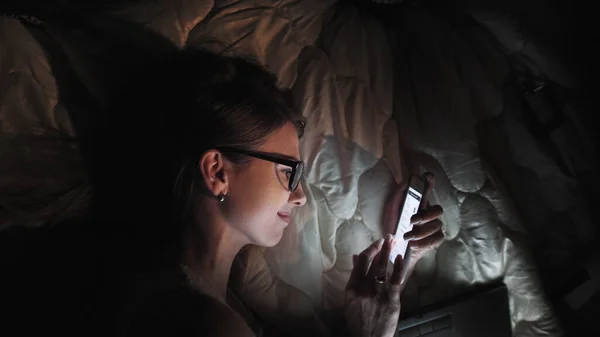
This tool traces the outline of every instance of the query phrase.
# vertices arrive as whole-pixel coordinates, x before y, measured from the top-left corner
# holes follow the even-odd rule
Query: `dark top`
[[[139,277],[128,289],[127,294],[128,298],[119,317],[118,335],[123,337],[172,336],[177,337],[208,336],[216,334],[215,320],[223,320],[218,315],[227,309],[224,303],[222,308],[218,308],[221,302],[189,284],[182,271],[161,273],[150,276]],[[228,303],[246,322],[257,337],[262,337],[262,330],[257,321],[254,314],[242,301],[233,290],[228,289]]]

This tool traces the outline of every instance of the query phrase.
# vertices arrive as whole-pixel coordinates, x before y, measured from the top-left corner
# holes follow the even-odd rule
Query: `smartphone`
[[[400,217],[395,230],[394,236],[397,241],[390,255],[390,261],[393,263],[398,255],[402,255],[406,261],[406,255],[408,248],[408,242],[403,239],[404,234],[412,230],[412,226],[410,222],[411,217],[418,212],[425,189],[425,181],[418,177],[412,177],[410,184],[405,193],[402,207],[400,213]]]

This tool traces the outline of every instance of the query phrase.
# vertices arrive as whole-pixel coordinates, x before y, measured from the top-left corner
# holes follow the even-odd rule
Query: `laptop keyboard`
[[[439,332],[442,330],[446,330],[452,327],[452,316],[453,315],[449,314],[433,320],[427,321],[417,325],[412,326],[403,330],[399,331],[398,337],[412,337],[425,336],[425,335],[433,337],[432,334]]]

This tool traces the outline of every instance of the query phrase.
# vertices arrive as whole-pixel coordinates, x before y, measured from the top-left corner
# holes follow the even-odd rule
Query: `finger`
[[[443,213],[443,208],[439,205],[435,205],[420,211],[411,217],[411,225],[418,225],[432,221],[440,217]]]
[[[368,278],[375,277],[379,277],[386,278],[387,276],[388,261],[393,247],[394,242],[392,234],[387,234],[383,245],[381,250],[378,254],[373,261],[372,266],[369,271],[370,276],[369,274]]]
[[[434,174],[430,172],[427,172],[423,174],[422,178],[425,182],[425,190],[418,209],[422,209],[427,208],[432,191],[435,184],[435,178]]]
[[[416,250],[433,249],[439,247],[443,242],[445,238],[443,231],[439,230],[433,234],[423,239],[410,241],[409,246],[412,250]]]
[[[412,230],[404,234],[403,239],[406,240],[420,240],[432,235],[438,231],[442,230],[443,223],[438,219],[425,223],[420,226],[414,226]]]
[[[398,255],[395,260],[394,262],[393,269],[390,280],[390,284],[393,285],[400,285],[402,276],[403,262],[403,257],[400,255]]]
[[[390,299],[393,301],[400,301],[400,292],[404,265],[403,262],[403,257],[399,254],[394,261],[393,270],[390,278],[389,285]]]
[[[347,288],[354,287],[359,281],[363,277],[367,274],[369,266],[374,258],[380,251],[383,244],[384,240],[383,238],[373,243],[362,252],[359,255],[356,263],[352,270],[348,283]]]
[[[381,252],[373,259],[373,260],[366,275],[366,279],[370,281],[374,279],[375,276],[379,276],[379,265],[382,257]]]
[[[405,183],[396,186],[394,193],[385,206],[384,219],[384,224],[383,233],[394,233],[399,219],[400,213],[399,215],[400,209],[399,205],[402,205],[403,200],[405,193],[404,193],[409,186]]]
[[[383,245],[380,255],[382,257],[378,262],[378,266],[383,275],[381,275],[386,277],[389,258],[394,245],[394,239],[393,235],[389,234],[387,234],[385,239],[386,239]]]
[[[398,206],[401,202],[404,196],[404,193],[408,187],[407,183],[403,183],[401,184],[396,186],[394,193],[387,204],[385,206],[393,209],[397,209]]]

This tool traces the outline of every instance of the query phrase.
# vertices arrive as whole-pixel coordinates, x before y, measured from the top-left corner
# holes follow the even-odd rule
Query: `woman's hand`
[[[355,337],[390,337],[394,336],[400,313],[400,298],[402,275],[402,258],[399,256],[394,263],[391,277],[387,278],[387,270],[390,253],[395,242],[392,236],[388,235],[386,239],[382,239],[372,244],[359,255],[353,258],[354,266],[346,288],[346,299],[344,314],[350,334]]]
[[[415,264],[428,252],[437,248],[443,243],[445,237],[442,231],[443,224],[439,219],[443,212],[442,206],[435,205],[423,209],[416,214],[411,219],[411,224],[413,225],[413,229],[405,234],[403,239],[409,241],[410,255],[410,261]]]
[[[403,266],[402,256],[398,256],[393,264],[391,276],[387,275],[390,253],[396,241],[391,234],[370,246],[359,255],[353,257],[354,266],[346,290],[346,301],[344,313],[348,327],[352,336],[359,337],[373,337],[394,336],[400,313],[400,296],[406,282],[402,280],[404,268],[406,268],[406,278],[410,277],[415,265],[427,252],[436,248],[444,241],[444,235],[442,231],[442,223],[439,219],[444,211],[440,205],[429,206],[428,201],[434,185],[434,175],[428,172],[422,177],[427,182],[419,212],[411,218],[413,229],[405,234],[403,239],[410,240],[409,249],[410,258],[407,267]],[[400,185],[391,199],[386,205],[384,221],[384,232],[393,233],[400,216],[400,210],[407,185]]]

